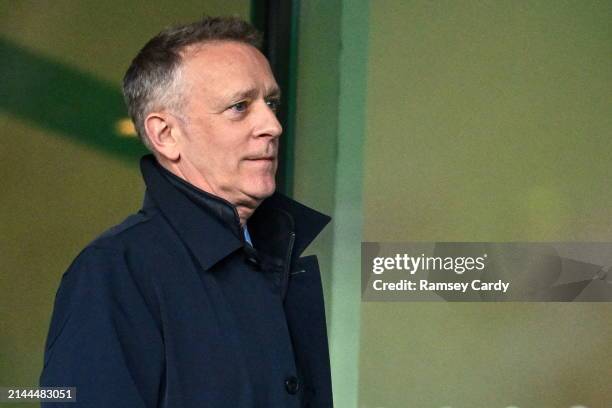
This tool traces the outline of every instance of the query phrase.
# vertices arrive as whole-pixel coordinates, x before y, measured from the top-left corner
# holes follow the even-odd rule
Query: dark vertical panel
[[[288,195],[293,194],[294,138],[295,120],[297,40],[299,5],[299,0],[252,0],[251,17],[253,23],[264,35],[263,51],[269,60],[276,79],[283,92],[283,97],[278,112],[278,116],[284,130],[280,145],[277,179],[278,190]]]

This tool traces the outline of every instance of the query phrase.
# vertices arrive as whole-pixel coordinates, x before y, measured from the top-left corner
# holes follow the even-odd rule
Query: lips
[[[247,157],[246,160],[253,161],[272,161],[276,160],[276,156],[257,156],[255,157]]]
[[[255,159],[247,159],[246,162],[248,163],[252,163],[253,166],[264,166],[267,168],[271,168],[276,165],[275,164],[276,162],[274,158],[259,158]]]

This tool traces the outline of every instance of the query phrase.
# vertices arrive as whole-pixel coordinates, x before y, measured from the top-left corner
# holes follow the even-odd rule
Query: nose
[[[262,101],[258,106],[255,127],[255,136],[262,137],[268,137],[277,138],[281,135],[283,130],[281,125],[277,118],[276,113],[266,102]]]

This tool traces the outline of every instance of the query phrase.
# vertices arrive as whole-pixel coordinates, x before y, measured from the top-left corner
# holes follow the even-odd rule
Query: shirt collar
[[[203,269],[207,270],[224,258],[244,246],[245,239],[240,227],[238,215],[234,206],[225,200],[203,191],[181,179],[163,168],[152,155],[146,155],[141,160],[141,169],[147,189],[144,207],[153,206],[158,208],[200,264]],[[259,243],[267,245],[273,241],[271,235],[282,236],[289,234],[296,236],[293,250],[293,258],[298,257],[321,231],[331,218],[276,192],[260,205],[249,220],[249,231],[256,247],[260,247]]]
[[[246,222],[243,228],[244,238],[246,242],[252,246],[253,246],[253,244],[250,235],[247,225],[247,223]]]

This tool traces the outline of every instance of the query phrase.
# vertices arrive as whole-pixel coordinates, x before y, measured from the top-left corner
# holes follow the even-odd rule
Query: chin
[[[255,181],[251,184],[247,186],[245,190],[246,194],[253,198],[261,201],[275,193],[276,185],[275,181],[273,178],[270,180],[261,180]]]

